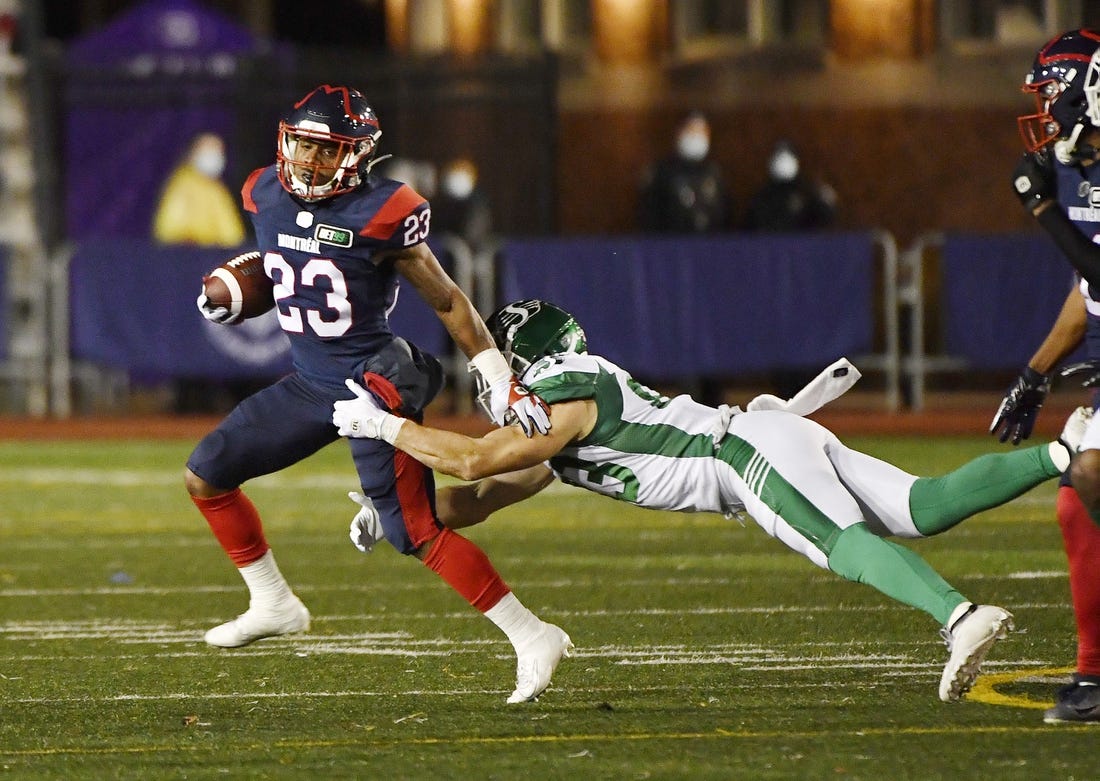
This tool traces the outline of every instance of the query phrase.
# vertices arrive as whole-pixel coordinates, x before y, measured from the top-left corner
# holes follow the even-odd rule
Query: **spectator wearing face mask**
[[[830,186],[813,181],[801,173],[800,159],[790,141],[781,140],[775,146],[768,162],[768,181],[750,200],[746,210],[745,229],[751,231],[792,232],[822,230],[833,226],[836,214],[836,193]]]
[[[192,142],[184,160],[171,172],[164,185],[153,223],[153,236],[156,241],[168,244],[191,244],[201,246],[239,247],[244,241],[246,234],[244,224],[235,199],[221,179],[226,163],[225,145],[220,136],[212,133],[199,133]]]
[[[731,229],[731,199],[719,166],[709,157],[711,137],[709,122],[703,114],[694,111],[682,122],[677,131],[674,154],[649,166],[643,174],[640,192],[639,226],[642,231],[684,234],[721,232]]]
[[[213,133],[203,132],[193,139],[184,158],[165,181],[153,224],[153,239],[163,244],[239,248],[246,240],[246,229],[235,198],[221,179],[226,163],[225,145],[221,137]],[[218,411],[267,384],[268,380],[248,380],[220,381],[204,377],[175,377],[172,382],[173,410],[181,414],[208,413]]]
[[[466,242],[472,251],[476,252],[484,246],[491,233],[491,210],[488,198],[478,186],[478,171],[476,166],[469,158],[461,157],[449,161],[441,171],[439,192],[431,199],[433,232],[454,235]]]

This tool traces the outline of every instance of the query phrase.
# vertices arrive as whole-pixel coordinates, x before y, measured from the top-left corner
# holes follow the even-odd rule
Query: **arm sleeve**
[[[1038,222],[1051,237],[1073,266],[1090,285],[1100,290],[1100,246],[1094,243],[1072,223],[1060,207],[1055,206],[1042,211],[1037,217]]]

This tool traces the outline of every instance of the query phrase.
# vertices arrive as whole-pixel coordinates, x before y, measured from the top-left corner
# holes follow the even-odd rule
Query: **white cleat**
[[[290,600],[285,601],[275,608],[259,610],[252,608],[232,620],[212,628],[205,633],[204,640],[209,645],[224,648],[241,647],[263,638],[308,630],[310,625],[310,612],[298,598],[292,595]]]
[[[568,634],[555,625],[544,622],[540,636],[518,655],[516,679],[516,688],[507,700],[507,704],[536,701],[538,697],[549,685],[553,674],[561,659],[572,655],[574,646]]]
[[[939,698],[945,702],[955,702],[963,698],[973,685],[979,673],[981,665],[995,642],[1005,637],[1014,627],[1012,614],[1002,608],[988,605],[971,605],[969,611],[955,622],[953,626],[941,628],[941,634],[948,648],[949,658],[942,675],[939,690]]]
[[[1078,407],[1070,415],[1058,439],[1070,452],[1071,456],[1077,453],[1085,433],[1093,417],[1093,411],[1091,407]]]

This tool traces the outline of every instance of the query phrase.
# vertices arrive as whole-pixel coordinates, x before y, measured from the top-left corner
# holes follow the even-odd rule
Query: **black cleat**
[[[1044,712],[1044,722],[1049,724],[1068,723],[1100,723],[1100,685],[1077,681],[1060,689],[1057,694],[1055,705]]]

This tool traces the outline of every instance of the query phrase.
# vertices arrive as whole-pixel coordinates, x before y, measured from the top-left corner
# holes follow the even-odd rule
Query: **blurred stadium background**
[[[848,403],[900,419],[942,408],[967,408],[983,420],[1046,330],[1070,284],[1070,269],[1034,228],[1011,194],[1007,180],[1021,148],[1014,119],[1030,108],[1019,88],[1037,47],[1061,30],[1100,22],[1100,2],[1081,0],[653,0],[331,0],[322,4],[269,0],[0,0],[0,247],[0,412],[8,422],[175,412],[169,388],[181,377],[202,379],[210,390],[206,412],[217,414],[239,393],[285,368],[279,333],[268,323],[216,334],[192,312],[200,274],[226,257],[226,251],[156,245],[149,229],[160,186],[196,132],[214,129],[229,142],[225,181],[235,192],[249,171],[272,160],[276,121],[289,104],[318,83],[349,83],[363,90],[382,118],[382,151],[435,170],[453,156],[473,159],[493,209],[494,241],[477,250],[439,236],[437,250],[485,314],[512,294],[556,297],[589,324],[602,351],[662,389],[710,389],[737,398],[745,388],[773,390],[776,375],[811,371],[847,353],[868,375]],[[691,110],[705,111],[713,128],[712,148],[740,209],[766,178],[765,158],[780,137],[796,143],[807,172],[835,187],[840,223],[826,235],[750,237],[736,232],[680,240],[641,235],[635,221],[640,172],[669,151],[677,123]],[[395,314],[396,328],[444,355],[451,349],[440,329],[409,295]],[[451,392],[437,403],[442,414],[470,411],[465,373],[456,359]],[[1081,394],[1062,393],[1068,407]]]

